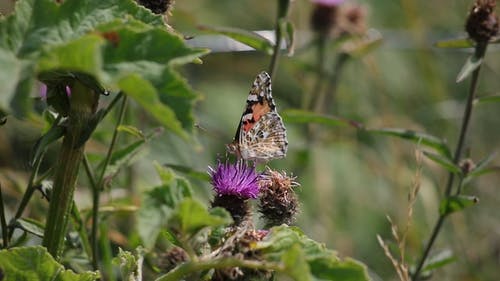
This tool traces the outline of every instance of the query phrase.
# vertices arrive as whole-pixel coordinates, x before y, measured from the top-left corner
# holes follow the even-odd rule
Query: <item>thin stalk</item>
[[[92,257],[92,250],[87,233],[85,226],[85,224],[82,219],[79,211],[75,203],[73,203],[72,211],[72,215],[74,226],[75,226],[75,230],[79,233],[83,248],[88,258]]]
[[[318,34],[316,56],[316,64],[317,78],[311,93],[308,100],[304,104],[305,109],[316,110],[320,101],[321,97],[320,92],[321,94],[326,74],[325,68],[326,56],[326,48],[327,38],[322,34]]]
[[[102,264],[103,270],[104,280],[112,281],[116,280],[115,272],[113,270],[113,266],[112,261],[113,257],[110,242],[107,235],[109,230],[106,223],[100,222],[99,227],[100,233],[102,234],[99,239],[100,249],[102,249]]]
[[[41,153],[39,157],[40,158],[35,159],[34,166],[34,168],[30,176],[28,183],[28,185],[18,208],[14,216],[11,220],[11,223],[14,222],[21,217],[34,192],[36,189],[37,184],[34,184],[35,179],[37,174],[44,155],[44,153]],[[9,239],[11,239],[14,231],[14,227],[11,227],[8,234]],[[54,121],[58,123],[58,120]]]
[[[97,252],[98,244],[97,233],[99,224],[98,219],[99,209],[100,193],[103,188],[105,172],[108,165],[111,159],[112,153],[116,143],[118,134],[118,128],[121,124],[123,120],[124,115],[127,102],[127,96],[121,95],[123,96],[118,119],[117,123],[114,130],[112,138],[104,163],[101,173],[97,182],[93,189],[93,198],[92,221],[92,230],[91,234],[92,252],[93,255],[92,262],[94,269],[98,269],[98,256]]]
[[[283,40],[282,28],[281,24],[286,18],[289,10],[290,4],[290,0],[279,0],[277,9],[275,29],[275,43],[271,60],[269,68],[269,74],[271,77],[271,79],[274,79],[278,63],[279,58],[280,56],[281,44]]]
[[[160,277],[155,281],[177,281],[182,279],[183,277],[193,273],[211,269],[216,269],[232,267],[241,267],[259,270],[260,269],[280,271],[284,271],[284,266],[280,264],[276,263],[271,263],[259,261],[254,261],[244,260],[232,257],[226,257],[224,258],[212,259],[194,262],[192,261],[185,262],[166,274]]]
[[[3,248],[7,248],[9,244],[9,239],[8,235],[7,226],[5,215],[5,210],[3,202],[2,188],[0,183],[0,223],[2,230],[2,236],[3,244]]]
[[[472,73],[471,82],[469,89],[469,93],[462,121],[462,124],[458,141],[453,160],[455,164],[459,163],[463,150],[468,127],[472,114],[473,102],[476,96],[477,84],[478,83],[481,66],[480,64]],[[416,281],[419,279],[423,266],[440,231],[447,214],[441,214],[437,222],[434,227],[430,238],[419,262],[415,272],[412,277],[412,281]],[[449,175],[445,191],[445,198],[450,197],[453,187],[454,177],[454,173],[450,172]],[[486,52],[487,47],[487,43],[478,43],[475,50],[475,56],[479,58],[483,58]],[[458,192],[461,189],[457,188]]]
[[[280,51],[282,40],[282,33],[279,24],[280,19],[277,19],[277,21],[275,31],[275,44],[274,46],[270,64],[269,69],[269,74],[270,76],[273,81],[274,77],[277,67],[280,55]]]

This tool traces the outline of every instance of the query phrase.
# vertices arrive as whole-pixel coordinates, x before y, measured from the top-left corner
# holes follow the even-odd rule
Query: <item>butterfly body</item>
[[[282,120],[276,109],[271,88],[271,77],[265,72],[261,72],[256,78],[248,95],[245,108],[241,117],[239,125],[232,143],[228,145],[228,151],[237,155],[237,157],[245,160],[257,162],[266,162],[278,158],[282,158],[286,156],[287,148],[288,144],[286,134],[286,130]]]

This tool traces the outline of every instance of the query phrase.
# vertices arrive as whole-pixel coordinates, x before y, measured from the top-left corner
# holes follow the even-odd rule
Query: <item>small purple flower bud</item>
[[[42,100],[46,100],[47,98],[47,85],[43,83],[42,83],[40,87],[40,96]]]
[[[70,86],[66,85],[65,88],[66,93],[68,97],[71,97],[71,90]]]

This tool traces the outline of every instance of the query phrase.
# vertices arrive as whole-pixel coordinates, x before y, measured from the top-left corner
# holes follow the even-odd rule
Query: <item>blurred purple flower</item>
[[[40,87],[40,96],[42,100],[46,100],[47,96],[47,85],[43,83],[42,83]]]
[[[42,100],[46,100],[47,99],[47,95],[48,89],[47,85],[43,83],[41,83],[40,90],[39,88],[40,92],[39,94]],[[64,87],[67,97],[71,97],[71,89],[69,85],[66,85],[65,88]]]
[[[70,86],[66,85],[65,88],[67,96],[70,97],[71,95],[71,90]]]
[[[337,6],[343,3],[346,0],[311,0],[311,2],[318,5],[331,6]]]
[[[215,170],[209,166],[209,173],[211,176],[211,182],[218,196],[227,195],[234,195],[246,199],[253,198],[257,198],[259,191],[259,183],[258,185],[259,176],[255,171],[254,167],[248,166],[243,162],[239,160],[236,164],[226,163],[222,163],[219,161]]]

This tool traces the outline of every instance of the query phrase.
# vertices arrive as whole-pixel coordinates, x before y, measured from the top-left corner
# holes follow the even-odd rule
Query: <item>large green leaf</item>
[[[7,66],[0,69],[0,81],[7,92],[0,99],[0,109],[12,112],[9,107],[21,116],[31,109],[29,94],[32,89],[34,78],[38,76],[43,81],[56,81],[64,83],[64,79],[75,79],[82,80],[81,77],[90,77],[105,88],[113,90],[122,90],[133,98],[163,125],[182,137],[187,137],[185,130],[193,127],[192,105],[196,95],[179,76],[170,68],[174,65],[187,63],[196,59],[206,51],[189,48],[180,36],[167,31],[160,16],[154,15],[131,0],[112,0],[64,1],[61,5],[49,0],[23,0],[18,2],[14,14],[0,22],[0,64]],[[139,82],[134,88],[133,82]],[[96,85],[87,85],[93,89]]]
[[[0,70],[0,79],[3,89],[2,97],[0,101],[0,109],[7,110],[11,104],[18,114],[25,114],[31,102],[29,95],[35,77],[33,67],[42,50],[49,50],[54,46],[63,44],[76,39],[92,31],[96,26],[119,18],[130,17],[148,24],[159,26],[163,25],[161,17],[153,14],[143,8],[138,6],[131,0],[122,1],[118,0],[101,1],[97,0],[79,1],[65,1],[61,4],[48,0],[24,0],[16,2],[14,14],[4,18],[0,18],[0,65],[4,66]]]
[[[428,151],[424,151],[423,154],[436,163],[440,165],[450,172],[455,173],[453,174],[458,174],[462,172],[460,168],[449,159],[438,154],[433,153]]]
[[[217,226],[226,225],[232,222],[230,214],[222,208],[215,208],[210,210],[200,202],[191,198],[185,198],[178,206],[175,215],[171,220],[170,226],[178,229],[183,234],[192,235],[201,229],[208,226],[217,227]]]
[[[162,228],[166,226],[171,217],[174,215],[178,205],[186,198],[191,197],[191,188],[188,182],[184,179],[177,176],[172,170],[157,165],[161,179],[163,184],[145,193],[142,200],[140,209],[137,213],[137,226],[138,232],[146,248],[151,248],[154,244]]]
[[[31,247],[22,247],[5,250],[0,251],[0,269],[2,280],[9,281],[19,280],[42,281],[50,280],[57,281],[89,281],[98,279],[98,274],[94,272],[86,272],[79,274],[77,274],[69,270],[65,270],[63,266],[55,261],[53,257],[49,254],[45,248],[40,246],[35,246]]]
[[[340,259],[334,251],[328,249],[323,245],[305,236],[299,229],[283,225],[281,226],[272,228],[271,231],[263,241],[257,243],[256,248],[268,259],[272,261],[282,261],[287,259],[289,255],[295,254],[289,252],[291,248],[299,246],[303,257],[307,262],[311,275],[315,278],[320,280],[349,281],[355,281],[370,280],[365,266],[359,262],[348,258],[344,259]]]

